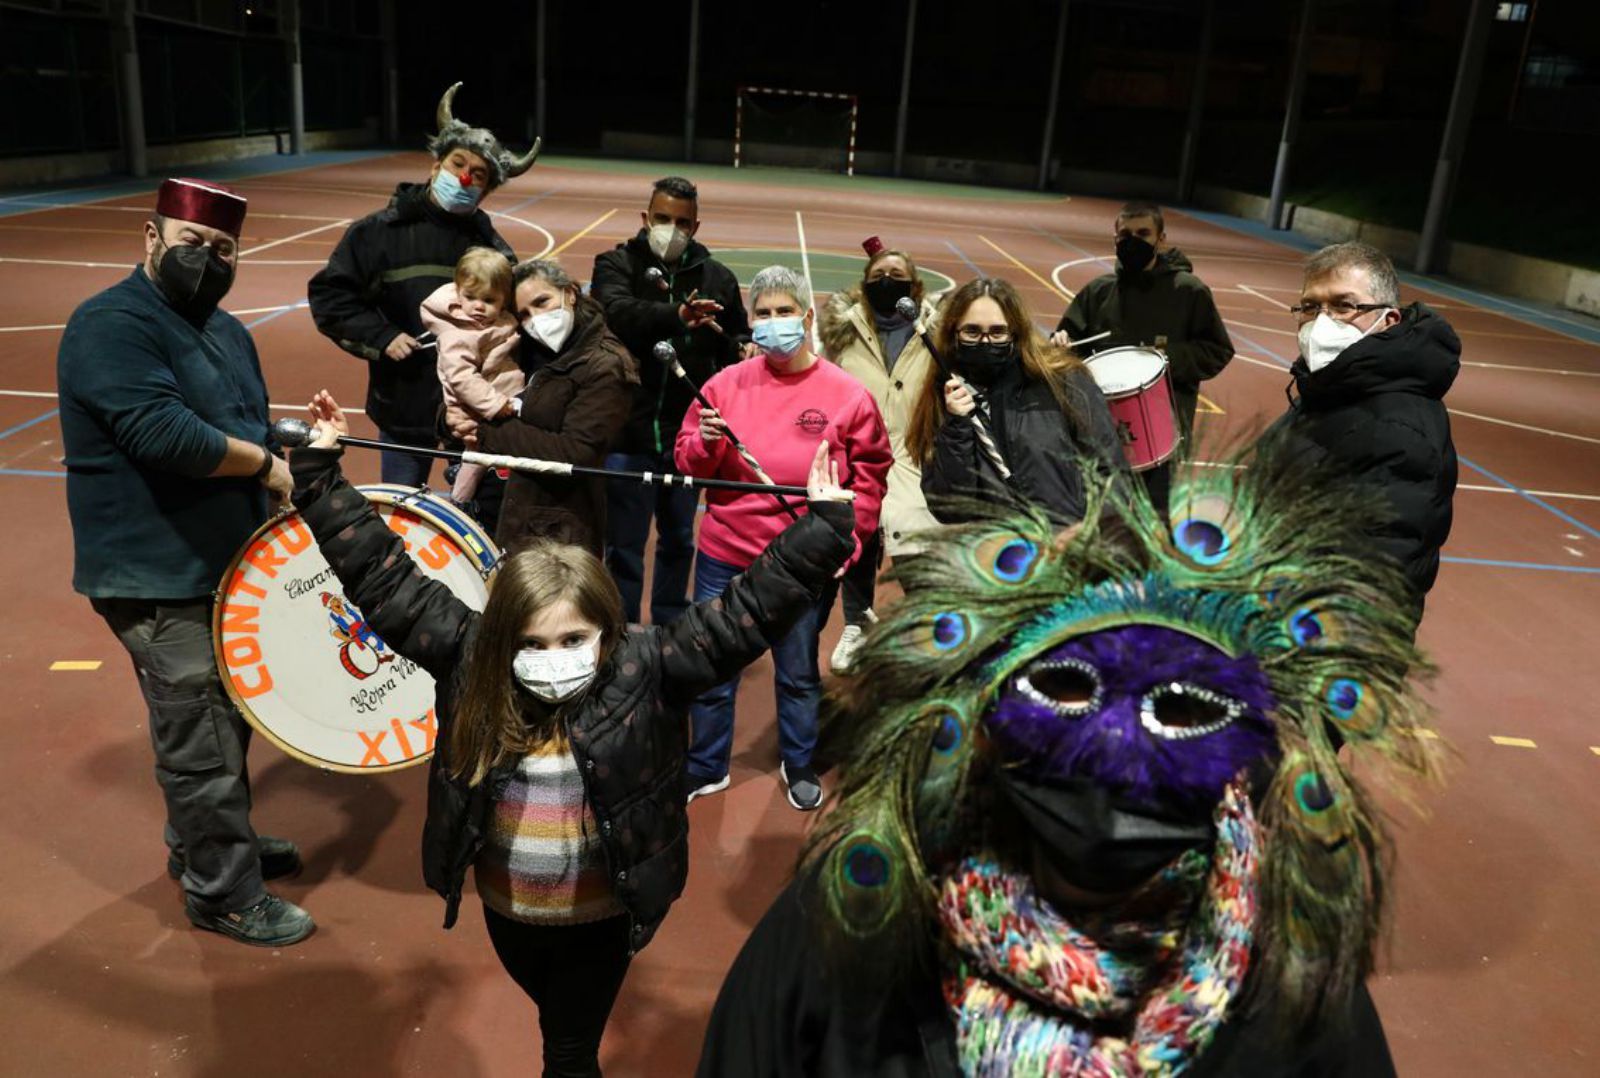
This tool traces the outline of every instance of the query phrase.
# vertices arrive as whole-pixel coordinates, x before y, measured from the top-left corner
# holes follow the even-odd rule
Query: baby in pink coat
[[[510,262],[499,252],[487,247],[472,247],[462,255],[455,268],[453,283],[436,289],[421,305],[421,319],[437,339],[437,368],[450,425],[497,420],[517,413],[526,379],[517,362],[517,327],[513,312],[513,282]],[[485,470],[482,465],[462,464],[452,485],[451,498],[460,504],[473,498]]]

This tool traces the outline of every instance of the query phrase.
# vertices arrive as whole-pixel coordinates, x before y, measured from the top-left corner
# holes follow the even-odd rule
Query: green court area
[[[775,263],[798,269],[803,268],[799,248],[719,248],[713,252],[715,258],[730,269],[745,288],[759,270]],[[820,295],[843,290],[859,284],[864,263],[864,257],[825,253],[811,253],[808,258],[813,291]],[[929,296],[947,291],[955,286],[955,282],[944,274],[924,268],[919,269]]]

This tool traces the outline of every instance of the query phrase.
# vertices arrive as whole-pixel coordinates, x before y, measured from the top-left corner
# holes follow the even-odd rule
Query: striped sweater
[[[598,827],[584,796],[584,789],[574,756],[564,739],[556,739],[529,752],[522,760],[493,811],[488,835],[475,865],[476,887],[486,906],[509,919],[538,924],[565,925],[594,922],[623,912],[612,891]]]

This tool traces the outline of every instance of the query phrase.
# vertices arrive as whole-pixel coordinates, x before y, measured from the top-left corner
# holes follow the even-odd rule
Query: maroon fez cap
[[[245,216],[247,203],[244,197],[225,187],[202,180],[187,178],[170,178],[163,181],[158,193],[156,212],[164,217],[195,223],[220,230],[236,237],[240,235]]]
[[[883,250],[885,246],[881,239],[877,236],[871,236],[864,240],[861,245],[869,258]]]

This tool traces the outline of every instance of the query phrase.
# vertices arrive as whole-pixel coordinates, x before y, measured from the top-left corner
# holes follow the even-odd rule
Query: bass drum
[[[431,756],[437,731],[434,680],[427,672],[393,651],[366,622],[365,616],[345,595],[298,511],[290,511],[265,523],[235,556],[218,586],[213,619],[215,649],[223,683],[249,724],[293,758],[330,770],[357,773],[389,771],[420,764]],[[500,554],[487,533],[451,503],[429,492],[393,485],[359,486],[424,574],[444,584],[469,607],[482,611]]]

